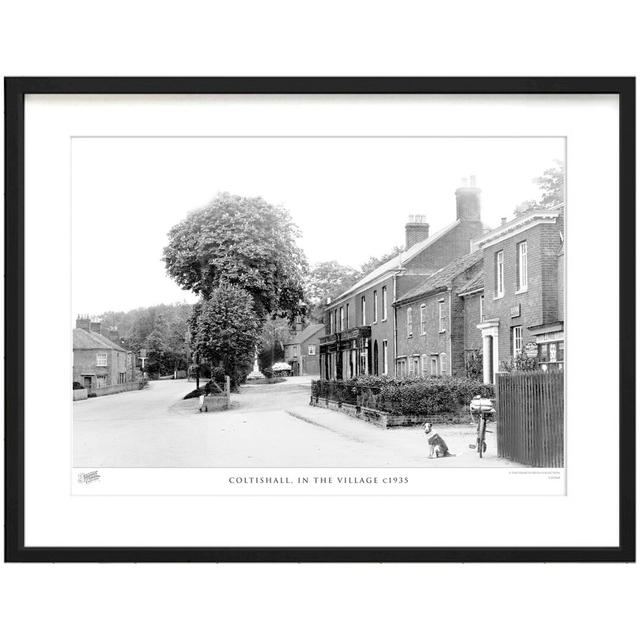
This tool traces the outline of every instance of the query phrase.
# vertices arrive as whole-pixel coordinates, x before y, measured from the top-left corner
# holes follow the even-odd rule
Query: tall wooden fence
[[[564,467],[564,373],[560,371],[529,371],[498,374],[496,387],[497,397],[497,435],[498,455],[520,463],[538,467]]]

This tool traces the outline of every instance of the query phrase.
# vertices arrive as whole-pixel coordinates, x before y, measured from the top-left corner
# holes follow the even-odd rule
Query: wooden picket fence
[[[553,370],[548,372],[538,371],[515,372],[497,375],[496,391],[497,395],[497,435],[498,455],[526,465],[550,468],[564,466],[564,372]]]

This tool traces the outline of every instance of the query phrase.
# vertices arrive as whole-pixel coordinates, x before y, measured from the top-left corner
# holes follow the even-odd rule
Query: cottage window
[[[334,313],[334,324],[335,330],[336,332],[340,331],[338,324],[338,311],[336,308],[333,313]]]
[[[296,357],[297,357],[298,353],[298,347],[299,346],[295,345],[293,347],[293,356]]]
[[[413,320],[412,307],[408,307],[407,310],[407,337],[412,337],[413,333]]]
[[[388,375],[388,341],[383,339],[382,346],[382,371],[383,375]]]
[[[345,318],[346,324],[346,329],[350,328],[349,327],[349,314],[350,306],[348,302],[346,305],[346,320]]]
[[[107,383],[107,376],[97,376],[96,380],[97,382],[97,388],[104,388],[108,386]]]
[[[495,293],[496,297],[502,297],[504,294],[504,253],[502,250],[495,253]]]
[[[108,354],[106,353],[100,352],[96,354],[96,366],[107,366],[108,364]]]
[[[386,321],[387,319],[387,287],[383,285],[382,290],[382,321]]]
[[[480,295],[479,302],[480,322],[484,322],[484,311],[483,306],[484,308],[484,295]]]
[[[527,242],[524,241],[517,244],[517,288],[518,292],[526,291],[528,284],[527,261]]]
[[[412,377],[415,373],[415,363],[413,358],[408,358],[408,375]]]
[[[345,328],[345,322],[344,307],[340,307],[340,331],[343,331]]]
[[[426,333],[426,328],[427,324],[426,317],[426,306],[427,305],[423,304],[420,307],[420,329],[421,335],[425,335]]]
[[[437,376],[438,374],[438,360],[437,356],[432,356],[431,359],[431,372],[430,372],[432,376]]]
[[[366,297],[362,295],[361,302],[361,324],[362,326],[366,325]]]
[[[316,345],[312,344],[308,345],[308,355],[311,356],[315,356],[316,354]]]
[[[374,290],[373,295],[373,323],[377,323],[378,319],[378,295],[377,290]]]
[[[516,326],[512,328],[512,338],[513,356],[516,357],[521,353],[523,345],[523,337],[522,326]]]
[[[439,333],[444,333],[446,330],[446,320],[445,301],[441,299],[438,303]]]
[[[126,373],[120,372],[119,375],[119,384],[123,384],[126,383]]]
[[[422,376],[426,376],[429,374],[428,369],[428,358],[426,354],[421,355],[421,372]]]

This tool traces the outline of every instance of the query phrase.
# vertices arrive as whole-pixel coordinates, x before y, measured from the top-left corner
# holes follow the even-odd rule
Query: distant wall
[[[138,390],[139,388],[139,382],[128,382],[130,383],[112,385],[100,388],[91,388],[92,397],[94,394],[96,397],[113,394],[129,391]]]

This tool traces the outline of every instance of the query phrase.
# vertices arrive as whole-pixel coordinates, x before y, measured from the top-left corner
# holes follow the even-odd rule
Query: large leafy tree
[[[564,202],[564,192],[565,176],[564,163],[560,161],[556,161],[556,166],[546,169],[541,176],[533,181],[539,186],[542,195],[539,200],[539,204],[545,208],[556,206]]]
[[[291,321],[301,313],[300,303],[303,298],[303,281],[307,266],[306,259],[296,243],[299,231],[284,208],[271,205],[261,198],[248,198],[221,192],[213,201],[203,208],[191,213],[169,231],[169,244],[164,248],[164,259],[167,272],[182,288],[191,290],[207,300],[220,285],[231,285],[247,291],[253,299],[255,315],[261,319],[276,315],[288,317]]]
[[[235,387],[241,382],[250,367],[261,332],[261,321],[255,310],[254,300],[249,292],[235,285],[223,284],[210,291],[210,295],[196,304],[189,322],[194,356],[197,362],[209,364],[211,368],[222,367],[226,374],[230,376]]]
[[[521,215],[535,209],[545,209],[553,207],[563,203],[565,198],[564,194],[565,182],[565,168],[563,162],[556,160],[555,166],[546,169],[541,176],[537,177],[533,181],[540,189],[541,194],[538,200],[528,200],[518,205],[514,210],[514,215]]]

